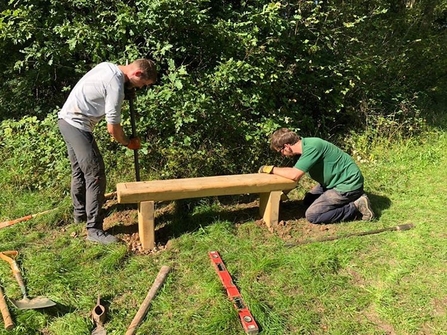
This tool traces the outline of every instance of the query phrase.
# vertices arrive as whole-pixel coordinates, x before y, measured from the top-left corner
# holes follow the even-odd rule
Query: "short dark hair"
[[[272,150],[279,151],[283,148],[285,144],[289,144],[292,145],[296,144],[300,139],[301,141],[301,137],[294,132],[287,128],[280,128],[273,133],[271,137],[270,147]]]
[[[154,82],[154,84],[157,80],[157,72],[155,64],[152,60],[141,58],[143,59],[138,59],[134,61],[138,68],[142,71],[142,75],[143,79],[150,80]]]

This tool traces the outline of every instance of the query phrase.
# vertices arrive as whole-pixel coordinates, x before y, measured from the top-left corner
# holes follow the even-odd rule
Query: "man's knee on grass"
[[[310,223],[315,224],[320,224],[324,222],[319,221],[319,219],[322,213],[320,211],[316,211],[315,208],[310,207],[306,210],[305,215],[305,217]]]

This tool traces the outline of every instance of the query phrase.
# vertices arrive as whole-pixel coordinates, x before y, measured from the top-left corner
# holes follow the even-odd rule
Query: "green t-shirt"
[[[295,168],[308,173],[312,179],[316,181],[326,188],[344,192],[356,190],[363,186],[364,180],[362,173],[350,155],[349,155],[333,144],[322,139],[318,138],[302,138],[302,153],[295,165]]]

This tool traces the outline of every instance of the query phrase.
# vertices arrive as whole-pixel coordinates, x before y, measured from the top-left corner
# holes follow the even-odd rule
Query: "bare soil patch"
[[[304,217],[305,208],[300,200],[289,200],[281,204],[279,221],[269,232],[258,212],[259,204],[258,199],[254,201],[228,204],[221,203],[222,210],[219,214],[220,219],[232,221],[237,226],[246,222],[255,220],[257,225],[265,229],[266,235],[274,234],[283,239],[286,243],[295,244],[307,243],[324,238],[336,236],[339,229],[339,225],[333,224],[327,225],[311,224]],[[149,254],[158,252],[169,248],[170,241],[175,235],[166,223],[176,215],[176,208],[174,203],[169,203],[157,204],[155,213],[156,219],[156,245],[155,249],[148,251],[142,249],[138,233],[138,221],[136,205],[132,206],[126,206],[118,204],[116,199],[109,199],[105,205],[106,217],[104,223],[104,228],[123,240],[127,245],[129,252],[140,254]]]

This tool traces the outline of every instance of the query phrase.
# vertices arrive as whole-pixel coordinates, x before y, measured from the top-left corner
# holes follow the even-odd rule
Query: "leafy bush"
[[[69,185],[70,175],[70,164],[66,152],[65,144],[61,135],[57,127],[57,117],[56,113],[51,113],[48,117],[41,121],[34,116],[24,117],[17,121],[11,120],[6,120],[1,123],[0,130],[0,157],[2,160],[2,167],[10,166],[9,182],[15,185],[17,189],[40,189],[48,187],[57,187]]]
[[[446,44],[442,42],[446,35],[445,22],[446,0],[435,4],[428,1],[413,3],[411,7],[399,6],[393,1],[376,0],[369,3],[334,1],[224,1],[198,0],[110,1],[54,0],[38,3],[32,0],[0,3],[0,64],[4,70],[0,90],[0,120],[25,117],[25,124],[31,115],[45,121],[48,111],[62,105],[69,91],[81,76],[98,62],[109,61],[121,64],[139,57],[147,57],[155,60],[159,68],[159,82],[153,89],[140,93],[136,106],[139,112],[138,133],[146,140],[141,151],[141,164],[145,173],[162,177],[205,175],[254,171],[257,166],[267,161],[274,162],[279,158],[268,150],[268,137],[277,127],[286,126],[297,130],[304,136],[317,136],[333,138],[377,124],[381,127],[390,120],[402,124],[392,128],[398,131],[418,127],[422,100],[427,101],[447,88],[441,69],[446,69]],[[105,150],[105,160],[113,166],[128,169],[127,159],[117,161],[109,136],[101,130],[98,134],[100,145],[113,151]],[[65,151],[56,144],[54,155],[42,148],[41,155],[63,157]]]

